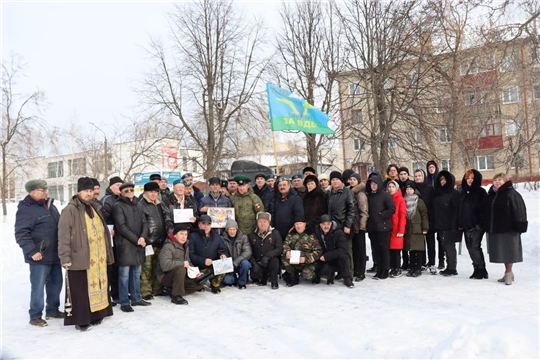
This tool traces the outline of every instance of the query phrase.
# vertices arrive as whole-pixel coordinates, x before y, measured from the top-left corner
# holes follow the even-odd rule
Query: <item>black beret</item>
[[[254,178],[255,179],[259,178],[260,177],[266,180],[266,176],[262,173],[257,173]]]
[[[156,180],[161,180],[161,175],[159,174],[151,174],[149,178],[151,181]]]
[[[309,167],[305,167],[302,171],[303,175],[304,174],[309,171],[309,172],[313,172],[311,173],[316,174],[316,170],[312,167],[308,166]]]
[[[342,180],[342,174],[340,172],[336,171],[332,171],[330,174],[330,180],[334,179],[335,178],[339,178],[337,179]]]
[[[181,224],[177,224],[174,226],[173,233],[175,235],[180,231],[188,231],[189,233],[190,228],[188,226]]]
[[[409,171],[410,170],[406,167],[400,167],[398,170],[398,174],[402,172],[407,172],[405,173],[410,174]]]

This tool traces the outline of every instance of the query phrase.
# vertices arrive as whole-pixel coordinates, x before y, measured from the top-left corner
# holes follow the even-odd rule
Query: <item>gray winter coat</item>
[[[235,241],[233,243],[230,238],[230,237],[226,230],[223,234],[223,239],[225,244],[229,250],[232,258],[234,267],[238,267],[242,260],[250,260],[252,254],[252,250],[248,239],[246,235],[244,235],[240,229],[238,229]]]
[[[157,267],[157,276],[160,283],[164,275],[164,274],[180,266],[184,266],[184,261],[188,261],[191,267],[192,265],[189,255],[189,240],[185,243],[183,248],[179,243],[171,241],[171,240],[167,238],[158,256],[159,261]]]

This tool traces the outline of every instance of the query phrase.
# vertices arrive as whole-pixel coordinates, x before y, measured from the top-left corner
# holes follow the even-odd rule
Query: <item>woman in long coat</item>
[[[410,277],[417,277],[422,275],[422,270],[423,254],[425,250],[425,236],[429,230],[429,221],[427,208],[418,191],[414,182],[408,179],[404,184],[405,188],[405,200],[407,212],[407,221],[404,240],[404,251],[410,251],[410,270],[406,275]]]
[[[521,234],[526,232],[528,225],[526,207],[522,197],[513,187],[512,182],[508,180],[505,174],[500,173],[493,176],[493,186],[489,189],[487,198],[484,202],[483,210],[483,220],[484,228],[487,233],[490,262],[495,263],[504,263],[505,267],[505,275],[498,281],[510,286],[514,280],[513,264],[523,261],[522,253]]]

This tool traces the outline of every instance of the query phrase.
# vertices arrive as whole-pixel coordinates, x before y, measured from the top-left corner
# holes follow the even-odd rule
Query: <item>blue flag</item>
[[[295,130],[313,134],[334,134],[334,131],[328,127],[328,115],[307,102],[306,100],[296,97],[291,97],[292,93],[273,84],[267,83],[267,92],[271,125],[272,131]]]

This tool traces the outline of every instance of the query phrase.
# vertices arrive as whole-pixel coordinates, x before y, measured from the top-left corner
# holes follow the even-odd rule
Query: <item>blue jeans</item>
[[[121,306],[130,305],[130,299],[129,295],[131,295],[131,303],[135,303],[142,300],[140,285],[141,266],[118,266],[118,275],[119,279],[118,283],[119,295],[119,302]]]
[[[44,305],[44,288],[46,292],[46,315],[51,315],[56,313],[59,311],[60,301],[60,294],[63,284],[61,264],[30,264],[30,281],[31,285],[30,308],[29,312],[30,320],[40,319],[42,316]]]
[[[248,273],[252,266],[250,262],[247,260],[242,260],[239,266],[235,268],[235,271],[231,273],[227,273],[224,278],[222,282],[227,285],[233,285],[236,279],[236,273],[238,273],[238,284],[241,285],[246,285],[248,276]]]

